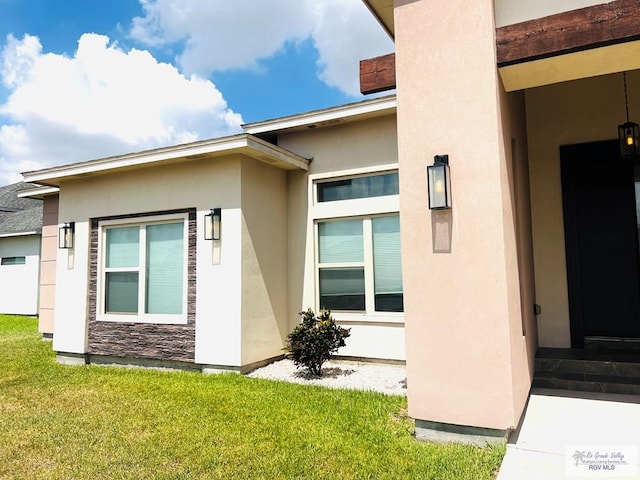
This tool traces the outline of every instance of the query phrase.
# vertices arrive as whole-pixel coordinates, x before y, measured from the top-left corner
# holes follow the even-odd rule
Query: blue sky
[[[358,60],[393,52],[393,44],[360,0],[0,0],[0,185],[21,180],[19,172],[236,133],[242,124],[362,100],[358,90]]]

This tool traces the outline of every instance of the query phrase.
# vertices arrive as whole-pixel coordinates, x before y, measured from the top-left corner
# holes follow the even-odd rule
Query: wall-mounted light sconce
[[[215,208],[210,210],[210,212],[204,216],[205,223],[204,224],[204,236],[205,240],[220,240],[221,236],[221,208]]]
[[[59,249],[72,249],[74,245],[75,222],[64,223],[59,229],[58,244]]]
[[[448,155],[436,155],[432,166],[427,166],[428,187],[429,209],[435,210],[446,209],[450,209],[452,204],[451,201],[451,185],[449,163]]]
[[[624,158],[632,158],[640,155],[640,127],[637,123],[629,121],[629,112],[627,92],[626,72],[623,73],[626,115],[626,122],[618,126],[618,133],[620,148],[620,155]]]

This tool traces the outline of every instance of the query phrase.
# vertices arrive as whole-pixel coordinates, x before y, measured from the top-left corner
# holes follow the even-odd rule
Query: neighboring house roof
[[[40,233],[42,228],[42,201],[36,199],[19,197],[18,195],[22,190],[34,187],[34,185],[23,182],[16,183],[0,187],[0,236],[11,236],[25,234]]]

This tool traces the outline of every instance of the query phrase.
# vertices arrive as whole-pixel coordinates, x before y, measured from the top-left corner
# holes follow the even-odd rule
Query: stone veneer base
[[[415,436],[417,440],[435,443],[455,443],[470,444],[480,446],[485,446],[489,444],[497,444],[506,443],[512,430],[505,430],[448,424],[415,419]]]

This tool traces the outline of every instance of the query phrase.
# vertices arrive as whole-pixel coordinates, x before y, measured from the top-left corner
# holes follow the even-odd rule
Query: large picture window
[[[102,237],[102,292],[101,312],[103,320],[144,321],[162,323],[183,323],[186,319],[186,253],[185,230],[186,218],[154,219],[136,224],[122,224],[105,222],[101,227]]]
[[[400,249],[399,215],[390,215],[322,221],[317,223],[318,244],[318,284],[320,307],[335,311],[383,312],[403,312],[403,294]]]

